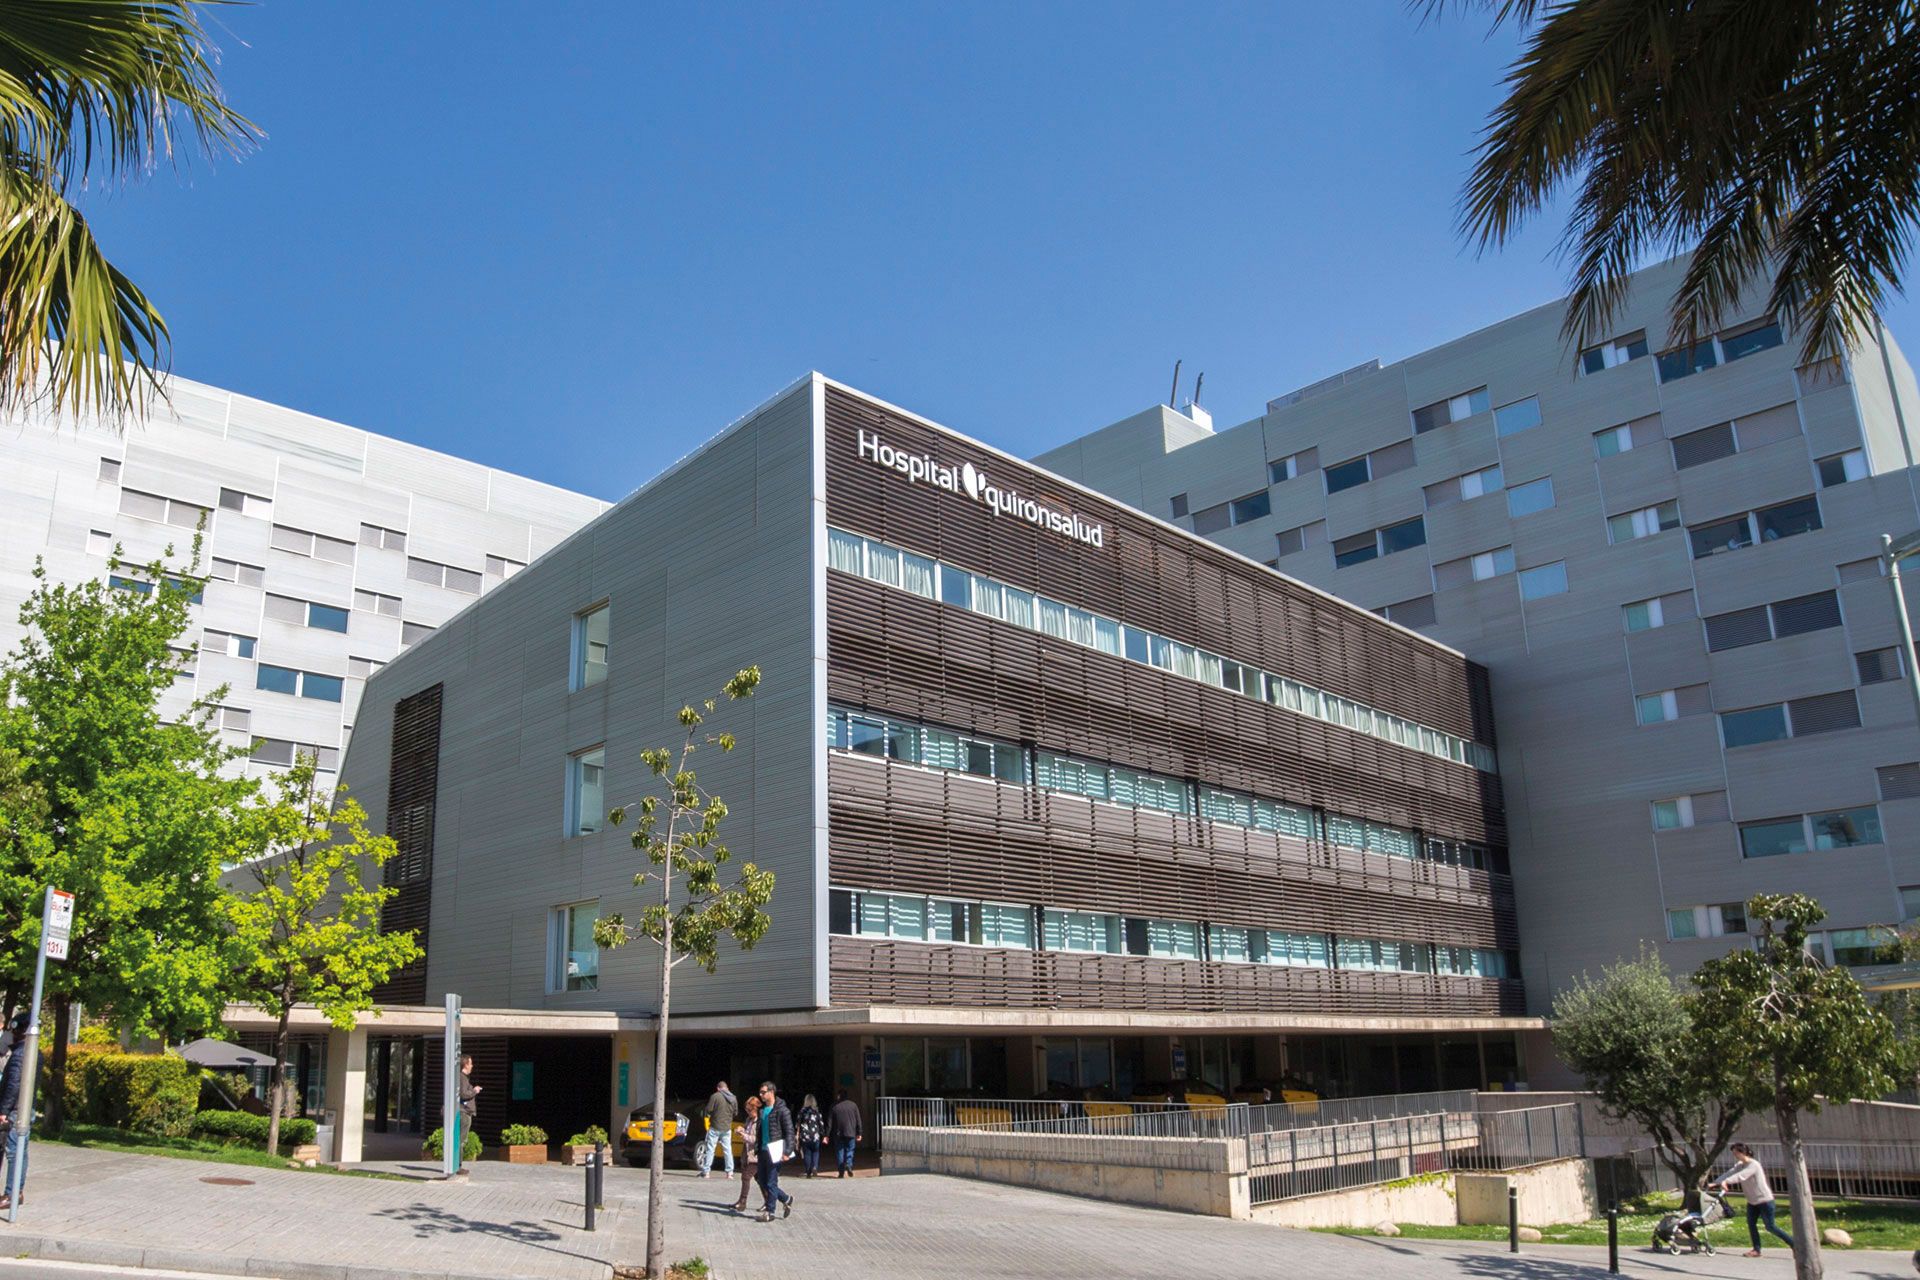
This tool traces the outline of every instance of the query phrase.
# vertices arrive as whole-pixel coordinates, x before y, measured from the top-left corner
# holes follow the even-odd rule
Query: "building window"
[[[1529,398],[1503,406],[1495,410],[1496,433],[1500,436],[1509,436],[1539,426],[1542,420],[1537,396]]]
[[[265,601],[264,614],[269,619],[312,628],[344,633],[349,632],[349,610],[272,594],[267,594]]]
[[[1592,375],[1646,356],[1649,350],[1644,331],[1637,331],[1584,350],[1581,354],[1581,369],[1583,374]]]
[[[485,569],[486,575],[504,580],[513,576],[526,567],[525,563],[509,558],[490,554],[485,557]]]
[[[1847,379],[1844,364],[1839,356],[1833,356],[1801,366],[1795,370],[1800,392],[1804,396],[1823,390],[1845,385]]]
[[[1730,749],[1784,739],[1790,736],[1784,706],[1779,703],[1766,706],[1720,713],[1720,721],[1724,746]]]
[[[1338,540],[1333,545],[1334,564],[1337,569],[1376,559],[1379,555],[1377,536],[1375,530]]]
[[[1318,448],[1311,448],[1269,462],[1269,476],[1271,484],[1279,484],[1318,469]]]
[[[1595,450],[1597,457],[1603,458],[1629,451],[1635,446],[1630,424],[1622,424],[1594,434]]]
[[[1326,538],[1324,521],[1316,521],[1276,534],[1276,557],[1281,557],[1324,544]]]
[[[1568,577],[1564,562],[1555,562],[1520,571],[1516,576],[1522,600],[1532,600],[1565,593],[1568,589]]]
[[[1747,926],[1744,905],[1740,903],[1722,903],[1702,906],[1670,909],[1668,913],[1669,937],[1676,941],[1747,933]]]
[[[1507,499],[1510,518],[1516,518],[1552,508],[1555,504],[1555,495],[1550,475],[1507,489]]]
[[[126,489],[122,489],[118,511],[122,514],[184,528],[199,528],[209,513],[208,508],[182,500]]]
[[[1808,821],[1812,837],[1812,847],[1817,851],[1879,844],[1883,842],[1877,806],[1865,806],[1857,808],[1808,814]]]
[[[1123,940],[1120,916],[1109,914],[1049,909],[1044,909],[1042,930],[1043,944],[1048,950],[1085,952],[1105,954],[1124,954]]]
[[[467,594],[480,594],[482,587],[482,575],[478,572],[415,557],[409,557],[407,571],[410,580],[436,585]]]
[[[1407,627],[1416,628],[1435,625],[1438,619],[1432,594],[1428,594],[1384,606],[1383,613],[1389,620]]]
[[[1635,696],[1636,722],[1642,726],[1679,719],[1679,708],[1675,689]]]
[[[1765,820],[1740,824],[1739,829],[1743,858],[1756,858],[1804,853],[1809,850],[1803,817]]]
[[[375,672],[385,665],[384,661],[361,656],[350,656],[348,660],[348,678],[368,679]]]
[[[1716,652],[1841,626],[1842,621],[1836,593],[1829,591],[1711,616],[1704,619],[1708,652]]]
[[[405,552],[406,547],[406,533],[367,523],[361,523],[360,528],[359,540],[361,544],[380,549]]]
[[[437,629],[430,625],[413,622],[403,622],[401,641],[403,649],[423,641]]]
[[[1652,807],[1653,828],[1657,831],[1687,828],[1694,826],[1694,810],[1691,796],[1680,796],[1671,799],[1654,801]]]
[[[1891,931],[1881,927],[1859,929],[1833,930],[1827,935],[1832,951],[1832,963],[1841,966],[1868,966],[1892,963],[1897,954],[1893,946],[1895,940]]]
[[[1268,516],[1271,511],[1271,494],[1266,489],[1234,500],[1229,504],[1233,523],[1237,525]]]
[[[235,512],[246,517],[266,519],[272,517],[272,499],[224,487],[219,492],[218,502],[221,509]]]
[[[120,460],[104,457],[100,457],[97,478],[104,482],[117,483],[120,479],[122,464]]]
[[[338,772],[339,748],[268,738],[261,738],[254,741],[249,757],[250,762],[276,768],[290,768],[297,757],[303,755],[313,757],[317,769],[327,772]],[[223,728],[231,728],[236,726],[223,723]]]
[[[356,589],[354,593],[354,608],[364,611],[395,618],[400,617],[402,600],[398,597],[372,591]]]
[[[572,625],[571,688],[577,690],[602,682],[607,677],[610,624],[610,605],[602,603],[574,616]]]
[[[1425,545],[1427,539],[1423,517],[1416,517],[1410,520],[1383,527],[1379,530],[1382,556]]]
[[[218,654],[246,659],[254,658],[256,647],[256,638],[210,629],[203,631],[201,646],[202,652]]]
[[[1744,515],[1737,516],[1690,528],[1689,532],[1694,558],[1702,558],[1820,529],[1822,522],[1816,498],[1810,496]]]
[[[1760,510],[1755,513],[1759,541],[1768,542],[1821,529],[1822,523],[1817,499],[1811,496]]]
[[[1025,750],[1014,744],[964,734],[835,705],[828,710],[827,741],[831,749],[885,757],[926,767],[973,774],[1019,784],[1027,781]]]
[[[1733,424],[1726,422],[1672,438],[1670,442],[1675,469],[1687,469],[1736,454],[1738,450]]]
[[[1184,517],[1188,514],[1188,494],[1180,493],[1172,496],[1170,500],[1170,517],[1176,519]]]
[[[1673,382],[1714,367],[1718,363],[1713,341],[1708,339],[1693,345],[1674,348],[1659,354],[1655,360],[1661,383]]]
[[[341,677],[303,671],[262,663],[256,668],[256,688],[265,691],[287,694],[320,701],[342,702],[345,681]]]
[[[1412,422],[1417,435],[1489,410],[1490,404],[1487,388],[1481,387],[1412,410]]]
[[[598,950],[593,931],[599,913],[597,900],[553,908],[550,927],[552,948],[549,972],[549,991],[555,993],[598,990]]]
[[[1901,917],[1903,921],[1920,918],[1920,885],[1902,886],[1899,890],[1901,901]]]
[[[355,543],[278,524],[272,526],[270,545],[277,550],[334,563],[353,564]]]
[[[264,582],[264,568],[215,557],[211,561],[210,578],[231,582],[241,586],[260,587]]]
[[[1479,581],[1513,572],[1514,566],[1512,547],[1502,547],[1486,552],[1477,554],[1471,557],[1472,580]]]
[[[1662,600],[1656,597],[1641,601],[1632,602],[1622,606],[1623,627],[1626,632],[1630,633],[1657,628],[1665,624]]]
[[[1736,329],[1723,332],[1720,336],[1720,347],[1726,361],[1732,362],[1756,353],[1782,345],[1783,335],[1780,325],[1771,319],[1761,319]]]
[[[1329,466],[1324,471],[1326,491],[1329,495],[1367,483],[1372,478],[1367,455],[1358,458]]]
[[[1900,679],[1903,673],[1898,647],[1889,647],[1855,654],[1856,665],[1859,684],[1864,685],[1894,681]]]
[[[565,826],[565,834],[571,836],[595,833],[601,830],[605,816],[604,785],[605,748],[600,746],[578,752],[568,757]]]
[[[1646,537],[1678,527],[1680,522],[1677,502],[1669,501],[1657,505],[1614,515],[1608,518],[1609,539],[1612,543],[1617,544]]]
[[[1863,450],[1856,449],[1819,459],[1816,464],[1821,488],[1829,488],[1867,478],[1868,472]]]

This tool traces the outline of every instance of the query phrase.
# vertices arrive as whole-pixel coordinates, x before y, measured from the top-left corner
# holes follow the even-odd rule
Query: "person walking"
[[[483,1087],[472,1082],[473,1057],[469,1054],[462,1054],[459,1063],[458,1090],[458,1105],[453,1149],[455,1153],[454,1166],[457,1174],[465,1174],[464,1140],[472,1132],[477,1115],[477,1096]]]
[[[853,1175],[855,1148],[863,1137],[861,1116],[858,1106],[850,1098],[847,1090],[841,1089],[838,1094],[838,1100],[830,1110],[828,1118],[828,1136],[834,1147],[839,1178],[845,1178]]]
[[[783,1218],[792,1215],[793,1197],[779,1187],[779,1164],[795,1154],[795,1124],[791,1113],[785,1102],[778,1098],[776,1087],[770,1080],[760,1086],[758,1093],[761,1104],[757,1122],[758,1179],[764,1195],[764,1203],[758,1221],[772,1221],[777,1202]]]
[[[699,1154],[700,1170],[699,1177],[703,1179],[710,1177],[716,1145],[724,1148],[724,1166],[726,1179],[732,1179],[735,1172],[732,1131],[738,1110],[738,1099],[729,1089],[726,1081],[720,1080],[703,1111],[707,1126]]]
[[[818,1106],[815,1095],[810,1093],[805,1095],[801,1109],[796,1118],[797,1130],[805,1177],[811,1180],[817,1176],[822,1144],[825,1133],[825,1119]]]
[[[1767,1229],[1791,1249],[1795,1241],[1777,1225],[1775,1198],[1763,1168],[1747,1144],[1735,1141],[1730,1148],[1736,1159],[1734,1167],[1717,1182],[1708,1184],[1708,1190],[1723,1192],[1738,1187],[1746,1202],[1746,1217],[1752,1247],[1744,1256],[1758,1258],[1761,1254],[1760,1226],[1763,1222]]]
[[[24,1051],[30,1015],[23,1011],[16,1014],[9,1024],[10,1052],[4,1067],[0,1069],[0,1133],[5,1134],[5,1156],[0,1161],[0,1194],[0,1211],[9,1210],[14,1202],[12,1181],[17,1171],[19,1203],[23,1204],[28,1163],[29,1116],[23,1114],[22,1107],[27,1082],[22,1078],[28,1054]]]
[[[750,1095],[746,1100],[741,1122],[734,1126],[733,1133],[740,1138],[743,1148],[743,1163],[739,1196],[732,1207],[735,1213],[744,1213],[750,1189],[756,1185],[759,1156],[756,1144],[759,1114],[762,1106],[761,1099],[756,1095]]]

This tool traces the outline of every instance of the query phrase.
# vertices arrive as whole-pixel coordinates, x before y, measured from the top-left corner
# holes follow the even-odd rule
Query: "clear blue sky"
[[[1469,153],[1517,40],[1473,17],[1423,25],[1395,0],[1330,5],[810,4],[457,3],[269,0],[216,13],[228,96],[270,136],[243,164],[202,162],[87,202],[111,255],[154,295],[173,327],[177,373],[609,498],[624,494],[760,400],[812,367],[1024,456],[1164,399],[1176,357],[1207,376],[1204,400],[1223,427],[1259,414],[1268,398],[1376,355],[1394,360],[1560,294],[1556,219],[1498,255],[1478,258],[1459,243],[1452,212]]]

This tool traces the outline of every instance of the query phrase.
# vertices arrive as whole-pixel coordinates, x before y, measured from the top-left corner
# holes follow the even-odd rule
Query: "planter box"
[[[302,1164],[313,1164],[322,1159],[321,1148],[316,1142],[294,1146],[288,1154],[289,1159]]]
[[[501,1159],[509,1163],[522,1164],[539,1164],[548,1162],[548,1147],[544,1144],[525,1144],[521,1145],[508,1145],[498,1148]]]
[[[563,1163],[574,1166],[584,1166],[595,1149],[591,1144],[580,1145],[564,1144],[561,1149]],[[607,1160],[611,1164],[613,1157],[612,1148],[608,1147],[606,1153]]]

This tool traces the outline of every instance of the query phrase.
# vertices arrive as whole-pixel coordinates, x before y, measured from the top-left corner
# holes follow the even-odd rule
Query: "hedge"
[[[69,1054],[65,1082],[67,1113],[74,1120],[133,1132],[168,1137],[185,1137],[191,1129],[199,1099],[199,1071],[177,1055],[120,1053],[103,1050]]]
[[[202,1111],[193,1118],[191,1136],[232,1144],[264,1148],[269,1132],[269,1117],[238,1111]],[[315,1142],[317,1135],[316,1121],[302,1118],[282,1118],[280,1130],[280,1142],[283,1147],[304,1145]]]
[[[516,1124],[505,1127],[501,1134],[501,1145],[544,1145],[548,1143],[549,1137],[545,1130],[537,1126],[524,1124]]]
[[[462,1163],[476,1161],[482,1153],[482,1144],[479,1136],[469,1130],[464,1135],[462,1143]],[[425,1140],[424,1146],[429,1156],[440,1160],[444,1155],[445,1133],[444,1128],[435,1128]]]

